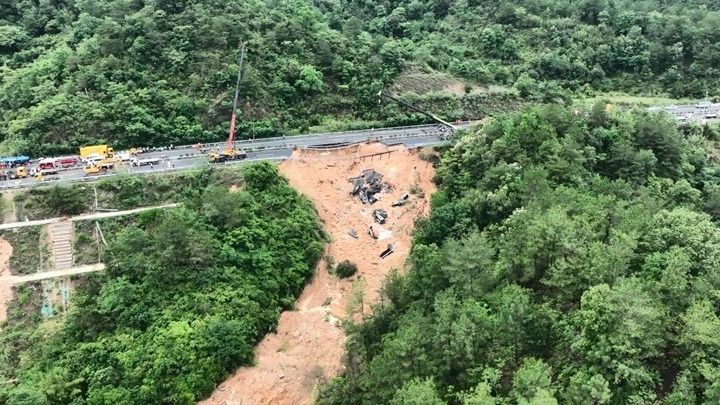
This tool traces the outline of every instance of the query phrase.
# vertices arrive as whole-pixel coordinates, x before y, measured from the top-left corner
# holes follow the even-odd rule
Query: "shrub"
[[[336,275],[341,278],[347,278],[357,273],[357,265],[349,260],[344,260],[338,264],[335,270]]]

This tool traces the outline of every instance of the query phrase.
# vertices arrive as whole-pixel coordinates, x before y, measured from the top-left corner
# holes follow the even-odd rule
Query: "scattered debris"
[[[395,247],[394,244],[388,244],[387,247],[387,249],[380,253],[380,258],[383,259],[385,258],[394,252]]]
[[[348,234],[352,237],[356,239],[358,239],[358,235],[356,231],[352,229],[349,229],[348,232]]]
[[[388,216],[387,212],[385,210],[381,209],[375,209],[373,212],[373,217],[376,223],[383,224],[385,223]]]
[[[372,169],[368,169],[363,171],[359,177],[351,178],[350,181],[353,185],[352,195],[359,196],[360,200],[365,204],[372,204],[380,200],[375,195],[381,192],[388,192],[393,188],[390,184],[381,182],[383,175]]]
[[[409,194],[407,193],[405,193],[401,198],[401,199],[396,201],[391,204],[394,207],[403,206],[407,203],[409,198]]]
[[[378,239],[378,238],[374,232],[372,225],[369,225],[368,230],[368,234],[374,239]]]

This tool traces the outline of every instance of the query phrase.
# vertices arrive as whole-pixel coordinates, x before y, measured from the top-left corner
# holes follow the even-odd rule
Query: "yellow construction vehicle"
[[[35,181],[39,182],[55,180],[60,180],[60,176],[50,176],[46,177],[46,175],[51,174],[55,174],[58,172],[56,171],[54,172],[38,171],[33,176]]]
[[[108,162],[102,161],[94,164],[92,163],[87,164],[83,169],[86,176],[88,175],[103,174],[107,172],[108,170],[112,170],[115,166],[115,162]]]
[[[14,171],[12,170],[2,173],[0,173],[0,180],[8,180],[23,179],[28,177],[27,169],[23,166],[17,167]]]
[[[81,147],[79,151],[80,151],[80,158],[84,159],[91,154],[99,154],[105,157],[112,157],[114,154],[114,149],[105,145],[92,145],[94,146]]]
[[[245,159],[247,156],[246,152],[240,150],[232,149],[226,149],[220,152],[209,152],[209,158],[211,163],[219,163],[241,159]]]
[[[16,174],[18,178],[26,178],[28,177],[28,173],[26,167],[22,166],[16,169]]]

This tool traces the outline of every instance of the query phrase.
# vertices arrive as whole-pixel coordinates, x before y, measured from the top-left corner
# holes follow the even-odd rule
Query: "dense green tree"
[[[677,97],[720,96],[720,51],[717,30],[720,14],[715,2],[707,0],[679,1],[586,0],[574,3],[525,0],[517,2],[399,0],[366,2],[306,0],[284,2],[234,1],[131,2],[116,0],[100,3],[83,0],[40,2],[26,0],[0,3],[0,150],[4,153],[31,153],[38,156],[74,152],[79,145],[106,141],[118,147],[196,143],[223,139],[227,134],[240,42],[248,40],[245,75],[242,84],[238,138],[304,131],[317,124],[360,120],[360,125],[416,123],[427,118],[393,107],[379,108],[376,92],[393,85],[404,71],[451,74],[467,84],[515,86],[523,99],[547,102],[566,101],[572,96],[612,90],[648,94],[665,93]],[[672,148],[655,117],[639,125],[640,149],[629,153],[618,166],[636,170],[667,174],[678,169]],[[505,110],[512,96],[466,94],[465,100],[431,94],[414,101],[449,118],[476,118],[489,112],[476,104],[497,103],[496,111]],[[401,92],[426,85],[399,81]]]
[[[718,228],[714,221],[715,205],[710,199],[718,180],[716,163],[701,151],[712,150],[715,140],[688,136],[662,118],[642,111],[606,112],[600,103],[587,113],[553,106],[537,106],[499,118],[464,135],[444,152],[437,174],[439,189],[432,199],[430,218],[419,221],[410,256],[410,270],[392,284],[400,289],[392,306],[352,327],[346,376],[320,392],[319,404],[381,403],[405,392],[405,381],[425,381],[447,404],[710,404],[720,399],[720,371],[718,289]],[[605,12],[592,13],[605,2],[588,2],[586,18],[594,24],[607,24]],[[617,29],[630,36],[633,24],[644,23],[638,14],[626,14]]]
[[[391,405],[442,405],[446,403],[441,399],[435,390],[434,385],[431,380],[426,380],[422,381],[418,380],[413,380],[404,384],[402,388],[397,391],[392,399],[389,403]]]

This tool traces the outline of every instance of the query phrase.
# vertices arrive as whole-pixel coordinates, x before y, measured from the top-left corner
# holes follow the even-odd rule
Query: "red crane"
[[[234,142],[235,128],[237,109],[239,97],[239,92],[242,75],[242,71],[246,49],[247,40],[241,43],[241,52],[238,72],[232,112],[230,126],[230,132],[229,136],[227,150],[234,150]]]
[[[240,85],[242,77],[243,66],[246,50],[247,41],[241,43],[241,51],[237,79],[230,125],[230,131],[226,149],[221,152],[210,152],[209,157],[211,163],[220,163],[232,160],[243,159],[247,157],[247,155],[243,150],[238,151],[234,149],[235,128],[239,95]]]

